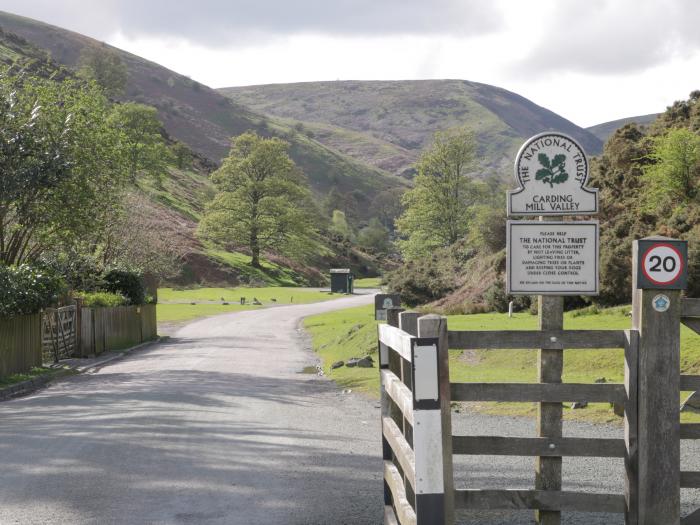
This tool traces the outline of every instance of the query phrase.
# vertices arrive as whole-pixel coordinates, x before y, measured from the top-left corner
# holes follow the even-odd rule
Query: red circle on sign
[[[655,244],[646,250],[641,258],[642,271],[646,278],[653,283],[659,285],[672,285],[679,279],[683,271],[683,258],[681,252],[673,245],[666,243],[658,243],[660,244]],[[647,270],[645,263],[647,255],[653,250],[660,247],[664,247],[673,251],[677,256],[679,261],[679,265],[677,273],[675,277],[668,281],[658,281],[651,276]]]

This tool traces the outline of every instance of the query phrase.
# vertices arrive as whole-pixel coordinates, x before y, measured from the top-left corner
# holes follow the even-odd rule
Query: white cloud
[[[516,0],[426,2],[422,0],[314,0],[269,2],[205,0],[196,3],[132,0],[89,2],[78,0],[4,0],[18,12],[84,32],[215,87],[269,83],[345,79],[459,78],[496,85],[516,92],[582,126],[624,117],[660,111],[700,86],[700,33],[696,26],[700,16],[700,2],[693,0],[544,0],[529,3]]]

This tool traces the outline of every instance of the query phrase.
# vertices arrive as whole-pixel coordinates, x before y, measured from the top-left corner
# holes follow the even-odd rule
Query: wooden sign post
[[[598,210],[598,190],[586,187],[588,179],[588,161],[582,147],[571,137],[555,132],[545,132],[530,138],[523,144],[515,159],[515,178],[519,188],[508,192],[508,216],[539,216],[539,221],[508,221],[507,260],[507,293],[514,295],[538,295],[539,330],[563,330],[564,295],[598,295],[598,223],[594,221],[563,221],[563,216],[594,215]],[[542,402],[538,404],[537,425],[537,437],[559,439],[563,433],[563,407],[561,402]],[[562,458],[558,456],[539,456],[536,460],[535,489],[542,491],[557,491],[562,489]],[[564,349],[541,348],[538,355],[538,379],[540,383],[562,383]],[[560,525],[561,512],[549,511],[536,511],[537,522],[541,525]]]
[[[633,326],[640,334],[638,379],[638,477],[639,525],[671,524],[680,522],[680,415],[679,402],[680,380],[680,338],[681,290],[686,285],[687,247],[683,241],[657,237],[635,241],[633,250]]]

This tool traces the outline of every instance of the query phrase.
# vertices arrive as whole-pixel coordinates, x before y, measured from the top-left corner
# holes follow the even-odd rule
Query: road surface
[[[101,524],[380,525],[383,505],[379,411],[374,401],[340,391],[330,380],[298,372],[316,361],[297,329],[303,316],[372,302],[371,296],[357,296],[316,304],[289,306],[234,313],[194,322],[178,331],[171,340],[112,363],[94,373],[72,377],[31,396],[0,404],[0,524]],[[532,488],[534,475],[534,458],[458,457],[454,460],[457,487],[496,488]],[[620,493],[623,489],[622,460],[567,458],[564,463],[565,489]],[[534,436],[533,419],[499,417],[463,412],[452,415],[455,434]],[[533,524],[532,511],[476,513],[463,516],[463,523],[490,525]],[[620,437],[622,426],[599,426],[566,422],[565,433],[582,437]],[[622,515],[565,514],[563,522],[585,525],[623,523]],[[694,442],[683,442],[685,469],[700,470],[700,449]],[[700,506],[700,491],[684,491],[685,511]]]
[[[304,316],[373,302],[371,294],[318,303],[241,312],[198,321],[179,330],[170,340],[108,365],[95,373],[72,377],[32,396],[0,404],[0,524],[73,524],[170,523],[258,525],[283,524],[303,525],[377,523],[383,507],[380,472],[381,443],[374,401],[340,392],[332,382],[299,371],[317,361],[304,344],[297,325]]]

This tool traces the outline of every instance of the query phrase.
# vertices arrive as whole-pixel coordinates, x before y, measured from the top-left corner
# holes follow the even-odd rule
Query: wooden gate
[[[77,310],[75,305],[53,309],[46,309],[42,314],[42,344],[43,358],[45,362],[53,361],[57,363],[61,359],[69,357],[74,354],[76,350],[77,336],[76,324]]]
[[[543,330],[539,331],[448,331],[448,348],[458,350],[487,350],[522,349],[560,351],[567,349],[625,349],[625,384],[578,384],[555,382],[543,382],[531,384],[515,383],[451,383],[451,401],[482,402],[536,402],[541,405],[540,412],[552,405],[559,409],[553,419],[551,411],[546,425],[538,424],[538,436],[529,438],[501,436],[453,436],[453,454],[482,455],[537,456],[535,490],[510,489],[506,490],[484,490],[477,488],[462,489],[455,492],[455,508],[475,510],[515,510],[530,509],[540,512],[540,521],[544,522],[546,513],[557,513],[552,517],[558,521],[560,511],[624,513],[626,524],[636,524],[636,477],[634,473],[636,446],[636,386],[638,335],[636,331],[604,330]],[[563,491],[561,466],[563,456],[625,458],[626,494],[609,494]],[[562,402],[609,402],[624,406],[625,427],[627,431],[624,439],[605,439],[562,437]]]
[[[679,392],[700,392],[700,375],[680,374],[680,323],[700,334],[700,299],[683,298],[679,289],[644,289],[633,286],[632,330],[573,330],[551,329],[552,325],[561,327],[562,317],[536,331],[449,331],[446,317],[420,315],[395,309],[387,310],[387,325],[379,325],[382,423],[385,493],[385,523],[422,525],[453,524],[456,509],[493,510],[530,509],[536,511],[540,525],[560,524],[560,511],[623,513],[627,525],[700,525],[700,508],[681,517],[681,489],[700,489],[700,472],[684,470],[681,460],[681,440],[700,440],[700,424],[680,424]],[[461,350],[533,349],[539,352],[539,383],[450,383],[448,349]],[[450,401],[477,402],[538,402],[538,435],[532,437],[486,436],[477,434],[452,436]],[[453,454],[525,456],[537,457],[534,489],[485,490],[477,486],[454,490]],[[624,458],[625,494],[580,493],[562,490],[562,458],[566,456]],[[624,408],[625,439],[594,439],[562,436],[562,402],[610,402]],[[574,384],[561,382],[564,349],[624,349],[624,384]],[[632,282],[638,283],[636,262]]]
[[[388,311],[388,325],[379,325],[379,339],[385,494],[385,523],[426,525],[454,523],[455,509],[488,510],[532,510],[557,514],[562,511],[625,513],[627,524],[636,524],[637,494],[635,468],[637,444],[636,397],[638,350],[638,334],[635,330],[536,331],[448,331],[446,317],[424,316],[396,308]],[[540,349],[561,351],[565,348],[586,349],[625,349],[625,384],[507,383],[449,383],[448,347],[452,349]],[[579,401],[616,403],[625,407],[625,439],[562,438],[560,415],[555,432],[529,438],[501,436],[452,435],[450,405],[452,401],[536,402],[550,404]],[[538,479],[548,472],[545,489],[484,490],[477,487],[454,491],[453,454],[535,456],[539,458]],[[625,458],[626,494],[581,493],[561,490],[561,456]],[[427,478],[416,473],[433,471],[432,484],[425,488]],[[418,388],[417,377],[427,384],[432,377],[434,388]],[[425,391],[432,391],[438,398],[424,399]],[[424,410],[433,410],[436,415],[426,419]],[[555,468],[541,465],[543,461],[555,462]]]
[[[681,322],[697,333],[700,333],[700,299],[696,299],[684,298],[681,304]],[[682,463],[680,477],[681,488],[700,488],[700,472],[688,471],[683,470]],[[680,425],[680,440],[700,440],[700,424],[685,423]],[[700,375],[680,375],[680,390],[685,391],[700,392]],[[700,509],[699,508],[681,520],[682,525],[700,525]]]

